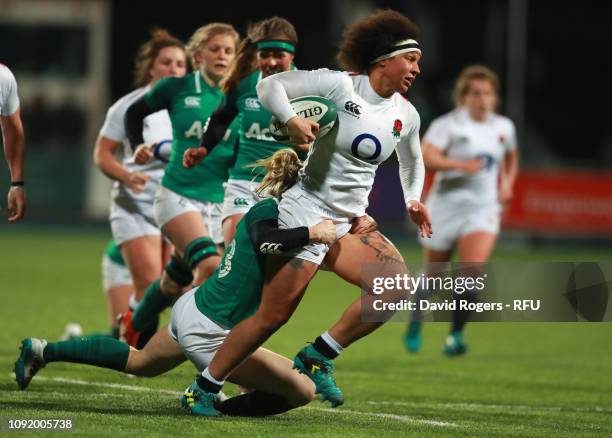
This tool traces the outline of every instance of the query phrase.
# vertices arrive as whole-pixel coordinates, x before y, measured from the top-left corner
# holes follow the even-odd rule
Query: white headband
[[[421,53],[418,42],[413,39],[407,39],[398,42],[394,44],[389,48],[387,52],[371,61],[371,64],[378,62],[382,60],[387,59],[400,54],[411,52],[416,52]]]

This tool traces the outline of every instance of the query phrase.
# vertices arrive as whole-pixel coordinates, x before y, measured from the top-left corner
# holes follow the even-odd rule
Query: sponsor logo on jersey
[[[344,112],[349,114],[357,118],[361,115],[361,109],[362,111],[361,105],[356,104],[356,103],[351,101],[347,101],[344,106]]]
[[[245,99],[245,109],[250,110],[258,110],[262,107],[258,99],[250,97]]]
[[[490,155],[486,154],[481,154],[477,156],[476,157],[476,158],[482,160],[483,163],[482,168],[483,170],[487,170],[487,171],[492,169],[496,163],[496,161],[494,157]]]
[[[248,206],[249,204],[248,200],[245,198],[238,197],[234,199],[234,205],[237,206]]]
[[[266,127],[262,128],[258,122],[254,122],[245,133],[245,137],[249,139],[253,139],[261,141],[276,141],[270,134],[270,129]]]
[[[358,158],[367,162],[375,164],[382,151],[382,146],[380,140],[375,136],[371,134],[367,133],[363,133],[354,138],[351,147],[351,151],[352,155]],[[368,142],[370,144],[369,148],[375,150],[369,155],[365,154],[364,151],[367,147]],[[364,141],[367,142],[363,147]],[[362,147],[362,151],[360,151],[360,147]]]
[[[282,244],[278,243],[277,244],[271,243],[264,243],[260,245],[260,252],[264,254],[281,254],[282,252]]]
[[[200,97],[194,96],[187,96],[184,101],[185,107],[188,108],[196,108],[200,106]]]
[[[500,144],[505,144],[506,140],[504,136],[502,135],[500,135],[498,139]]]
[[[392,133],[394,137],[394,138],[398,139],[400,136],[401,131],[403,126],[401,121],[400,119],[396,119],[393,126]]]

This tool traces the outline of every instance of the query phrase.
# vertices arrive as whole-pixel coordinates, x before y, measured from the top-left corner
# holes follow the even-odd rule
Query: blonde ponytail
[[[246,167],[264,167],[267,173],[262,181],[256,189],[256,194],[280,198],[284,192],[294,185],[297,179],[298,173],[303,164],[294,150],[287,148],[276,151],[271,157],[260,160]]]

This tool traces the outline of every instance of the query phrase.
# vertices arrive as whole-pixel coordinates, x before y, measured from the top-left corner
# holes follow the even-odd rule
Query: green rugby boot
[[[342,392],[336,383],[333,377],[333,361],[321,354],[311,344],[301,349],[295,357],[293,366],[298,372],[307,376],[313,381],[316,387],[316,393],[322,395],[322,401],[330,401],[332,407],[336,408],[344,403],[344,397]]]
[[[43,356],[43,351],[47,344],[47,341],[35,338],[29,338],[22,340],[20,347],[21,351],[20,355],[14,366],[15,379],[20,389],[25,390],[34,376],[45,364]]]
[[[218,399],[218,395],[214,393],[204,391],[198,386],[195,380],[184,392],[184,393],[180,398],[181,407],[193,415],[212,417],[223,415],[214,406],[215,401]]]
[[[422,324],[421,321],[411,321],[408,326],[408,330],[404,335],[404,344],[407,351],[412,353],[416,353],[420,350],[421,342],[421,328]]]
[[[467,351],[467,346],[463,340],[462,332],[454,332],[447,337],[445,343],[443,350],[443,354],[450,357],[464,355]]]

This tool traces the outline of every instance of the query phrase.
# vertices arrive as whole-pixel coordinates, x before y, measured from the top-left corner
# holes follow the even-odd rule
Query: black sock
[[[210,381],[200,374],[196,379],[197,385],[204,391],[217,394],[221,390],[222,386]]]
[[[318,336],[315,340],[313,346],[319,353],[328,358],[334,360],[338,355],[338,353],[325,342],[321,336]]]
[[[154,336],[157,331],[159,323],[159,317],[157,314],[152,321],[147,322],[138,337],[136,348],[139,349],[143,349],[150,339]]]
[[[290,404],[281,396],[261,391],[255,390],[255,391],[230,398],[223,402],[217,409],[225,415],[254,417],[279,414],[295,408]]]
[[[453,311],[453,318],[451,328],[451,334],[453,333],[462,332],[464,327],[468,320],[470,316],[471,312],[470,310],[460,310],[459,304],[459,300],[465,300],[470,303],[478,302],[476,293],[472,292],[466,292],[463,297],[456,298],[456,310]]]

